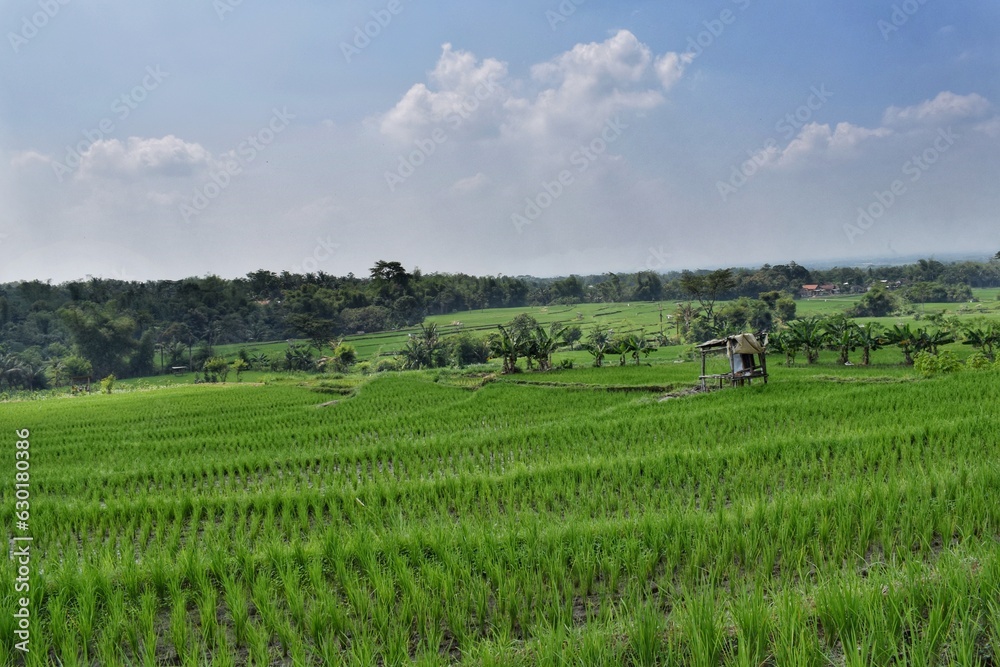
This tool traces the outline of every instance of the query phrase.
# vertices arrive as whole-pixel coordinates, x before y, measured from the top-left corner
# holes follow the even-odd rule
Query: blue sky
[[[107,0],[8,1],[0,10],[0,252],[0,279],[170,278],[211,273],[236,277],[257,268],[363,274],[377,259],[395,259],[427,271],[550,275],[903,256],[995,253],[1000,247],[996,214],[1000,207],[1000,7],[995,2],[926,0],[810,3],[752,0],[599,3],[594,0],[431,3],[411,0],[342,3],[209,0],[155,5]]]

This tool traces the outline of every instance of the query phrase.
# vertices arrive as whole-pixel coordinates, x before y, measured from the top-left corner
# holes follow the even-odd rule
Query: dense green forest
[[[345,334],[389,330],[421,323],[425,316],[488,308],[605,302],[658,301],[689,303],[688,316],[702,316],[709,332],[736,309],[773,311],[779,321],[794,318],[794,302],[805,284],[827,284],[845,292],[861,293],[876,285],[889,285],[896,303],[954,302],[972,299],[970,288],[1000,286],[1000,259],[983,262],[942,263],[931,259],[904,266],[811,270],[797,264],[692,272],[615,274],[553,278],[427,274],[391,261],[377,261],[366,277],[279,273],[261,270],[233,280],[212,276],[144,282],[95,279],[61,284],[33,281],[0,285],[0,385],[29,389],[63,383],[80,375],[131,377],[156,374],[162,362],[169,365],[207,358],[215,345],[289,339],[329,341]],[[737,303],[713,314],[714,303],[736,299]]]

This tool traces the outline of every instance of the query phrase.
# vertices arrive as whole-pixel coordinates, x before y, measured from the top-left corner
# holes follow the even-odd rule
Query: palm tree
[[[824,347],[826,337],[824,329],[818,317],[810,317],[796,320],[790,324],[787,332],[792,344],[806,353],[808,364],[817,363],[820,350]]]
[[[885,332],[884,337],[887,343],[893,345],[898,346],[904,354],[904,361],[906,365],[913,365],[913,360],[912,355],[917,344],[917,335],[911,328],[909,324],[903,325],[895,324]]]
[[[966,326],[963,330],[963,344],[970,345],[981,352],[992,361],[995,359],[995,351],[997,346],[1000,345],[1000,329],[996,325],[991,323],[990,325],[982,326]]]
[[[502,374],[508,374],[516,372],[517,366],[517,361],[523,350],[521,336],[513,329],[506,328],[502,325],[497,325],[500,332],[489,337],[488,342],[491,356],[502,358]]]
[[[929,352],[933,355],[937,355],[939,347],[954,342],[955,338],[950,332],[944,329],[939,329],[932,332],[925,329],[918,329],[917,351],[921,351],[925,350]]]
[[[644,333],[641,329],[639,335],[633,335],[632,356],[636,365],[639,365],[639,355],[646,357],[653,352],[657,351],[658,348],[649,340],[645,337]]]
[[[546,371],[551,369],[552,365],[552,355],[563,343],[563,335],[565,332],[565,327],[560,327],[554,324],[548,332],[541,326],[536,327],[529,344],[530,348],[530,353],[529,358],[532,357],[538,362],[539,370]]]
[[[868,322],[857,327],[858,346],[862,349],[862,365],[866,366],[870,366],[870,352],[880,350],[885,343],[884,334],[884,328],[879,324],[875,322]]]
[[[824,332],[830,348],[839,352],[839,363],[847,365],[849,361],[849,353],[855,350],[859,345],[859,329],[853,322],[842,315],[828,320],[824,325]]]
[[[629,344],[626,336],[616,336],[609,341],[606,349],[608,353],[619,355],[619,366],[626,366],[626,357],[630,350]]]
[[[20,359],[14,354],[5,354],[0,357],[0,386],[6,383],[8,387],[13,388],[15,383],[20,381],[24,371],[22,367]]]
[[[610,340],[608,331],[599,325],[589,334],[585,347],[590,354],[594,357],[594,367],[601,367],[603,364],[604,357],[608,350]]]
[[[294,344],[290,344],[285,353],[286,363],[288,370],[306,370],[313,366],[313,356],[309,346]]]

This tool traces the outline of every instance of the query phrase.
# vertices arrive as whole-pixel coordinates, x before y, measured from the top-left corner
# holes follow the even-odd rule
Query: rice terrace
[[[432,304],[420,315],[408,300],[437,281],[472,296],[492,279],[409,274],[397,263],[380,262],[364,280],[257,273],[233,282],[212,278],[142,283],[97,280],[57,286],[29,282],[1,286],[0,432],[21,455],[24,486],[4,482],[1,513],[10,531],[10,558],[1,560],[0,662],[5,665],[995,665],[1000,663],[1000,382],[1000,280],[997,260],[965,265],[922,261],[916,265],[812,273],[815,283],[799,284],[800,267],[625,275],[505,283],[533,294],[526,305],[504,306],[503,296],[464,310]],[[751,331],[767,352],[767,383],[703,383],[699,342]],[[398,309],[322,311],[352,292],[394,292]],[[197,327],[182,317],[195,303],[212,304],[212,320],[259,327],[258,341],[229,342],[242,327]],[[734,372],[724,351],[706,360],[712,377]],[[755,295],[760,279],[782,275],[786,286]],[[974,267],[979,283],[941,282]]]

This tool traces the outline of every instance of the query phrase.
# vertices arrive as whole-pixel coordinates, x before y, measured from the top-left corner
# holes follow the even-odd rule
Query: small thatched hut
[[[720,389],[727,380],[733,387],[742,386],[745,382],[752,383],[753,378],[762,378],[764,383],[767,383],[766,355],[767,339],[766,333],[762,337],[763,343],[754,334],[744,333],[705,342],[697,346],[702,355],[702,371],[700,377],[702,387],[706,388],[706,380],[718,380]],[[707,358],[708,354],[725,352],[729,360],[730,372],[721,374],[706,374]]]

